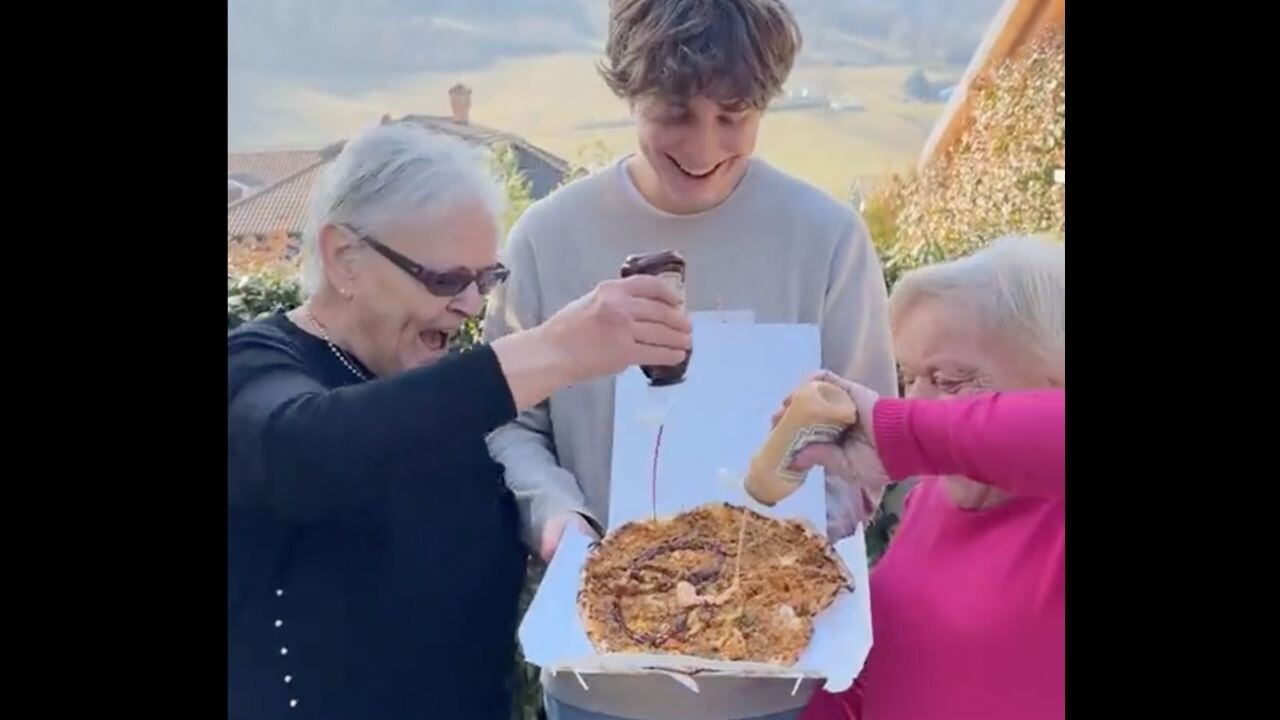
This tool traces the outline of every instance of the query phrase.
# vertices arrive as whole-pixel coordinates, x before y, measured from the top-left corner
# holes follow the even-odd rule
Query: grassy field
[[[419,75],[368,79],[365,92],[341,94],[314,90],[297,81],[258,78],[229,99],[229,118],[240,130],[231,145],[262,147],[318,145],[349,136],[387,112],[397,116],[409,113],[448,114],[447,88],[459,80],[473,87],[473,121],[515,133],[571,161],[588,164],[631,150],[634,132],[629,125],[583,128],[593,123],[626,122],[626,104],[612,96],[594,71],[595,55],[566,54],[507,61],[481,72]],[[855,178],[903,169],[913,163],[942,105],[905,101],[900,89],[912,67],[890,66],[868,68],[800,66],[793,74],[791,86],[860,102],[866,108],[860,111],[801,110],[771,113],[763,125],[758,151],[764,158],[844,199]],[[929,75],[934,82],[956,78],[954,72]]]

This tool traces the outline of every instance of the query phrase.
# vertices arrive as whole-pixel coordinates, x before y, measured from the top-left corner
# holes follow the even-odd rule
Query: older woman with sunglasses
[[[305,304],[297,310],[241,326],[228,337],[228,717],[452,718],[507,719],[518,597],[526,562],[514,500],[485,445],[486,434],[564,386],[621,371],[631,364],[674,364],[684,358],[691,332],[674,293],[655,277],[605,282],[540,326],[455,355],[446,350],[464,322],[480,313],[487,293],[508,274],[496,261],[502,194],[469,148],[411,125],[380,126],[346,145],[315,194],[303,248]]]

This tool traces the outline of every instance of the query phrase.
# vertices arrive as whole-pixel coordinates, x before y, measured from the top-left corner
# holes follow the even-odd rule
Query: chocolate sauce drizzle
[[[613,621],[630,637],[638,643],[655,648],[659,647],[672,638],[681,636],[687,631],[688,617],[686,613],[681,613],[670,627],[653,634],[638,632],[628,625],[622,611],[621,602],[622,597],[671,591],[679,581],[688,582],[699,590],[721,577],[728,555],[723,546],[715,539],[674,539],[648,549],[633,560],[628,574],[633,582],[615,587],[612,614]],[[668,568],[649,564],[654,558],[682,550],[702,551],[714,553],[716,563],[711,567],[679,572]],[[655,582],[647,582],[641,573],[655,573],[666,577]],[[698,610],[705,621],[710,619],[711,608],[704,606]]]

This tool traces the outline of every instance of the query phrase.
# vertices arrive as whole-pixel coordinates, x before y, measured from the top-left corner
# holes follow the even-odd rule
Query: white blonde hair
[[[309,297],[327,282],[318,237],[325,226],[346,225],[360,232],[375,235],[387,222],[408,217],[430,219],[467,202],[479,202],[497,221],[502,215],[505,197],[487,169],[482,152],[463,142],[435,133],[415,124],[400,122],[373,127],[349,142],[325,171],[312,196],[307,222],[301,242],[302,290]]]
[[[1055,380],[1065,383],[1065,248],[1063,243],[1041,237],[1025,236],[1005,236],[974,254],[956,260],[925,267],[907,273],[897,283],[890,298],[889,311],[891,325],[895,330],[905,313],[918,301],[925,298],[942,298],[961,302],[974,309],[990,328],[1013,340],[1043,363]]]

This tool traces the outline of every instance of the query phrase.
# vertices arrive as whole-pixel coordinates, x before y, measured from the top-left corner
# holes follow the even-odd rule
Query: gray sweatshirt
[[[887,395],[896,395],[896,374],[886,313],[886,291],[880,265],[864,223],[849,206],[755,158],[737,189],[720,205],[699,215],[679,216],[662,212],[645,201],[627,175],[624,158],[535,202],[515,224],[502,255],[512,277],[492,295],[484,330],[486,341],[537,325],[603,280],[614,278],[627,254],[673,249],[687,261],[686,297],[689,311],[751,310],[757,322],[818,324],[821,330],[823,367]],[[506,482],[518,498],[526,541],[537,550],[543,525],[553,517],[571,511],[586,514],[607,528],[615,381],[611,376],[567,387],[489,436],[490,453],[506,467]],[[793,695],[794,680],[730,679],[706,683],[697,695],[663,675],[647,675],[584,690],[571,673],[543,674],[544,687],[557,699],[580,708],[631,718],[749,718],[802,706],[815,686],[808,681]],[[834,525],[847,527],[856,518],[831,518]],[[828,512],[849,512],[833,501]]]

